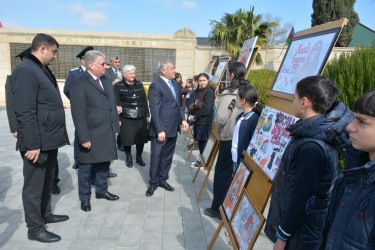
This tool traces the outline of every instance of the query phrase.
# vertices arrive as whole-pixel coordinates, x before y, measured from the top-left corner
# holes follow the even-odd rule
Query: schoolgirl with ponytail
[[[233,173],[235,173],[238,165],[244,157],[242,153],[248,146],[258,122],[262,109],[261,105],[258,102],[259,96],[257,90],[252,86],[248,84],[242,84],[238,89],[236,100],[236,104],[238,109],[243,110],[243,112],[237,116],[232,141],[232,149],[231,147],[233,166]]]

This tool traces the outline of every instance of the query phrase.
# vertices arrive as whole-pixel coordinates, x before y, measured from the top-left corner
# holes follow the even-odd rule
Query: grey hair
[[[162,69],[166,69],[169,62],[170,63],[175,64],[169,59],[168,59],[164,61],[160,61],[158,64],[158,72],[159,74],[162,73]]]
[[[113,61],[111,60],[115,59],[117,60],[121,58],[117,55],[111,55],[110,57],[110,61]]]
[[[136,67],[133,65],[128,65],[130,64],[123,66],[122,71],[123,75],[126,75],[129,71],[134,70],[136,70]]]
[[[85,67],[88,68],[90,67],[88,67],[90,63],[95,63],[98,56],[100,56],[104,58],[104,59],[106,58],[104,54],[100,51],[96,50],[91,50],[87,52],[86,52],[84,61],[85,63]]]

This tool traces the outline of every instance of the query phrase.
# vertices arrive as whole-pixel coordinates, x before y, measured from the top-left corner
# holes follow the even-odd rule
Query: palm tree
[[[278,22],[261,22],[262,15],[258,15],[254,14],[254,7],[250,6],[250,10],[248,11],[241,9],[237,10],[234,14],[225,13],[220,22],[215,20],[211,20],[212,31],[210,31],[209,38],[212,45],[217,47],[222,46],[237,59],[241,51],[244,41],[258,35],[257,45],[263,46],[267,43],[270,32],[270,28],[279,27]],[[261,63],[260,55],[258,53],[260,61]]]

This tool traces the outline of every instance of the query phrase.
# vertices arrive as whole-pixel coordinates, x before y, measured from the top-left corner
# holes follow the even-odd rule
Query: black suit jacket
[[[115,134],[120,131],[115,99],[114,90],[111,82],[102,77],[101,80],[104,90],[100,87],[87,70],[86,72],[74,80],[71,84],[70,98],[73,121],[75,126],[79,146],[78,158],[79,162],[88,164],[109,161],[117,159],[117,152],[115,138]],[[91,148],[89,151],[80,145],[89,141],[91,142]]]
[[[180,130],[180,126],[184,118],[184,111],[181,105],[180,96],[181,87],[179,83],[173,80],[172,81],[174,89],[176,94],[176,98],[174,98],[173,94],[167,83],[160,77],[156,81],[152,82],[150,86],[148,91],[149,105],[151,114],[150,135],[152,137],[157,137],[159,133],[164,131],[166,133],[166,137],[175,137]]]

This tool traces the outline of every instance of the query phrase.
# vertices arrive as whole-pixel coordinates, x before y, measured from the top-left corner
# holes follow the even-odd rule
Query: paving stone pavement
[[[111,163],[111,170],[119,176],[109,179],[109,191],[121,197],[118,201],[97,200],[93,195],[91,199],[92,210],[88,212],[81,211],[78,196],[78,186],[76,170],[72,169],[73,159],[73,145],[64,146],[59,150],[58,159],[60,170],[59,174],[61,193],[57,195],[52,195],[52,210],[54,214],[66,214],[71,218],[65,222],[46,225],[48,230],[62,236],[61,242],[46,244],[28,240],[21,195],[23,183],[22,164],[20,155],[15,149],[16,140],[9,131],[6,112],[4,107],[0,107],[0,248],[5,249],[153,249],[206,249],[220,222],[204,215],[203,210],[211,205],[213,176],[212,172],[200,202],[196,203],[206,172],[201,170],[195,183],[191,183],[197,169],[190,167],[190,163],[198,158],[195,150],[190,162],[186,161],[188,153],[183,151],[186,143],[184,134],[179,136],[168,182],[175,188],[175,192],[169,192],[159,187],[155,192],[154,196],[147,198],[145,194],[148,184],[148,176],[150,156],[150,143],[146,144],[143,155],[146,165],[144,168],[136,164],[133,168],[126,168],[125,163],[125,153],[118,151],[119,159]],[[231,249],[228,238],[222,229],[213,249]],[[253,249],[272,249],[272,243],[266,238],[262,231]],[[66,110],[67,128],[71,143],[73,141],[74,127],[71,117],[70,110]],[[131,149],[135,158],[135,148]],[[92,194],[96,193],[93,187]]]

